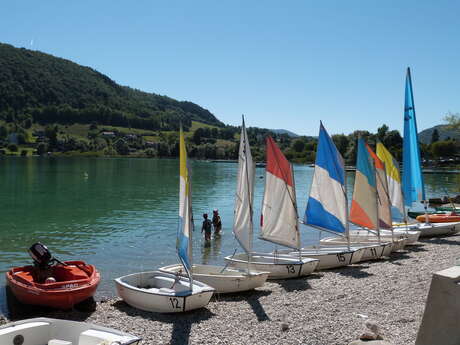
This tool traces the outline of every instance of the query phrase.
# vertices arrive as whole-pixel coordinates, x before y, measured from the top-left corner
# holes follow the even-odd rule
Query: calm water
[[[4,272],[12,266],[18,266],[31,262],[26,250],[34,241],[42,241],[60,260],[81,259],[96,265],[102,274],[102,282],[98,292],[99,296],[115,294],[113,278],[133,272],[155,269],[162,265],[176,263],[175,240],[177,225],[178,203],[178,160],[135,159],[38,158],[0,158],[0,284],[4,284]],[[193,205],[196,227],[194,234],[194,261],[198,263],[220,264],[224,262],[223,257],[233,252],[237,246],[231,231],[237,163],[213,163],[201,161],[192,161]],[[219,209],[223,222],[223,233],[219,241],[214,239],[210,247],[204,247],[200,231],[203,212],[211,214],[214,207]],[[460,175],[449,175],[438,174],[424,176],[429,197],[443,195],[443,187],[453,194],[459,193]],[[295,173],[299,213],[304,211],[313,171],[309,166],[295,166]],[[264,168],[257,168],[255,199],[255,221],[257,225],[264,183]],[[317,243],[318,233],[304,228],[302,232],[303,244]],[[256,250],[273,250],[274,245],[255,239],[254,246]],[[353,174],[348,174],[349,192],[352,192]]]

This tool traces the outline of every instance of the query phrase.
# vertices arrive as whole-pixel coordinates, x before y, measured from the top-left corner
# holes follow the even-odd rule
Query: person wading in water
[[[208,216],[205,212],[203,215],[203,219],[204,218],[202,225],[201,233],[205,232],[205,241],[210,241],[211,239],[211,234],[212,224],[210,220],[209,221]]]
[[[214,229],[214,235],[219,235],[222,228],[222,224],[220,215],[218,214],[218,210],[216,209],[214,210],[213,211],[213,215],[212,222]]]

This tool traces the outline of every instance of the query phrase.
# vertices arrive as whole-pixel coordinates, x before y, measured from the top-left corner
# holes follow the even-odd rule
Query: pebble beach
[[[384,339],[395,345],[414,344],[423,313],[431,281],[432,273],[452,266],[460,255],[460,235],[448,237],[425,239],[401,252],[393,253],[389,259],[362,263],[344,268],[318,272],[306,278],[267,282],[263,287],[250,292],[232,295],[215,295],[206,308],[181,314],[158,314],[136,310],[115,297],[99,300],[94,311],[52,311],[31,316],[44,316],[90,322],[122,330],[144,338],[142,344],[282,344],[345,345],[358,338],[365,328],[364,323],[369,320],[377,324],[382,330]],[[0,316],[0,324],[8,322],[7,318]]]

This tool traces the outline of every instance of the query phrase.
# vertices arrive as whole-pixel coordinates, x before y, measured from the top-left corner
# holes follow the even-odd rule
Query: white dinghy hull
[[[443,236],[457,234],[460,230],[460,222],[451,222],[449,223],[427,223],[429,224],[423,223],[417,224],[416,228],[421,232],[419,237],[426,237]]]
[[[270,253],[257,253],[251,254],[251,260],[248,264],[248,255],[245,253],[239,253],[232,256],[225,257],[225,259],[228,263],[230,267],[235,267],[239,269],[247,269],[249,265],[249,270],[268,272],[268,279],[283,279],[296,278],[309,275],[314,272],[319,262],[317,259],[303,258],[300,260],[295,258],[284,256],[276,256]]]
[[[219,266],[193,264],[191,272],[194,279],[195,279],[214,288],[217,293],[232,293],[250,290],[263,286],[268,277],[269,273],[265,272],[251,271],[227,268]],[[186,275],[183,271],[183,265],[178,264],[163,267],[159,269],[160,271],[172,273],[176,274],[182,271],[181,275]]]
[[[392,236],[391,231],[387,230],[380,230],[380,243],[387,242],[392,242],[392,251],[403,250],[408,241],[407,237],[405,236],[394,234]],[[358,229],[360,230],[354,230],[350,231],[350,243],[358,243],[379,244],[379,240],[376,234],[371,234],[366,230]]]
[[[365,248],[355,248],[351,247],[350,249],[342,247],[313,247],[307,247],[301,248],[300,252],[301,258],[310,258],[319,260],[316,270],[334,269],[335,268],[341,267],[360,262],[365,252]],[[277,253],[289,255],[294,258],[299,256],[299,252],[286,249],[288,250],[278,250]]]
[[[83,345],[107,344],[128,345],[139,345],[141,340],[140,338],[114,329],[102,327],[88,323],[47,318],[35,318],[9,323],[0,327],[0,344],[5,345],[15,344],[28,345],[56,344]]]
[[[174,274],[157,271],[150,271],[131,274],[115,279],[116,286],[118,295],[128,304],[138,309],[154,312],[163,313],[175,313],[188,311],[204,307],[208,304],[215,290],[211,287],[198,281],[194,281],[191,290],[189,286],[190,282],[188,278],[174,275]]]
[[[366,241],[361,242],[351,241],[351,246],[358,246],[364,248],[364,253],[362,254],[361,261],[366,261],[378,259],[382,257],[389,257],[393,249],[393,244],[390,242],[379,243],[365,242]],[[341,237],[328,237],[330,238],[325,238],[320,241],[321,245],[328,246],[335,246],[342,245],[346,244],[346,240]]]

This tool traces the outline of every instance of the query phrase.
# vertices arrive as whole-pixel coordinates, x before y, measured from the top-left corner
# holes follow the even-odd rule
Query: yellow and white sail
[[[179,226],[176,246],[179,257],[186,268],[190,270],[192,263],[192,236],[193,226],[192,213],[191,194],[190,175],[187,163],[187,155],[183,131],[181,125],[180,132],[179,148],[180,150],[180,179],[179,202]]]
[[[377,145],[376,153],[379,159],[384,162],[385,166],[388,185],[388,190],[391,202],[392,208],[396,210],[400,213],[399,216],[403,216],[405,212],[404,209],[404,205],[401,182],[401,178],[399,170],[399,164],[385,147],[382,143],[378,142]]]

